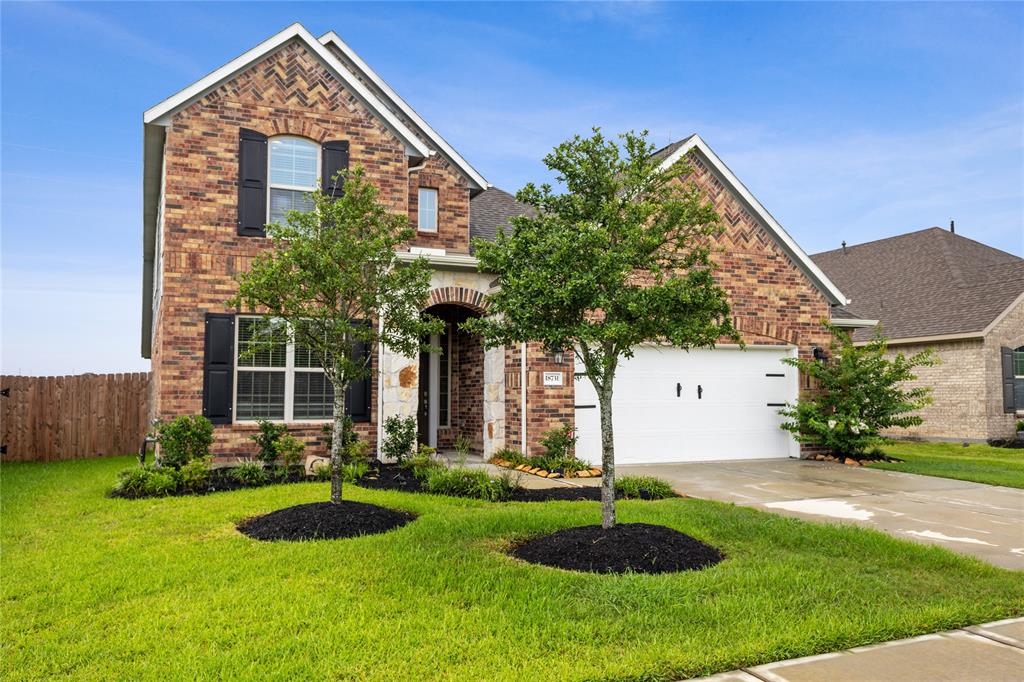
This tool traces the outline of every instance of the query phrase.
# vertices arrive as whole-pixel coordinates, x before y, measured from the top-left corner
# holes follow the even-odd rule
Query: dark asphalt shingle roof
[[[495,239],[498,231],[506,228],[511,217],[528,213],[532,211],[531,207],[517,201],[513,195],[498,188],[492,187],[472,198],[470,204],[470,238],[479,238],[491,241]]]
[[[812,259],[851,300],[835,317],[843,316],[879,320],[886,336],[895,339],[975,332],[983,330],[1024,291],[1024,259],[936,227],[881,240],[812,255]],[[858,330],[853,337],[860,340],[870,337],[872,330]]]

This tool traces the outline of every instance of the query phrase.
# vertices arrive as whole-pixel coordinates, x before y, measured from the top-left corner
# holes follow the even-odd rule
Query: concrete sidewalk
[[[1024,678],[1024,618],[1017,618],[946,632],[851,649],[839,652],[773,663],[700,678],[697,682],[1018,682]]]

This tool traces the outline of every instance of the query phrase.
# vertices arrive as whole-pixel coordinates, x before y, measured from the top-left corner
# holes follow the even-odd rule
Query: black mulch
[[[420,492],[422,487],[420,480],[415,477],[410,469],[404,468],[396,464],[388,464],[377,462],[373,462],[369,471],[357,483],[360,487],[373,489],[392,490],[407,492]]]
[[[416,518],[412,513],[351,501],[343,501],[337,505],[327,502],[304,504],[275,511],[265,515],[248,519],[237,525],[239,531],[257,540],[283,540],[294,541],[344,538],[382,533],[404,525]]]
[[[696,539],[668,527],[641,523],[618,524],[607,531],[598,525],[568,528],[527,542],[512,549],[511,554],[521,560],[567,570],[606,573],[623,573],[629,571],[640,573],[666,573],[707,568],[722,561],[725,557],[720,551]]]

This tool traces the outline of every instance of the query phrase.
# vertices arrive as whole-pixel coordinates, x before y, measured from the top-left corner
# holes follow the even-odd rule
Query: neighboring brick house
[[[953,233],[949,230],[934,227],[868,243],[848,246],[811,257],[854,300],[836,313],[838,317],[877,320],[894,353],[912,354],[932,347],[942,364],[916,369],[918,379],[911,384],[932,386],[934,402],[920,411],[924,424],[892,434],[898,436],[976,441],[1013,438],[1015,420],[1024,416],[1024,259]],[[871,328],[861,328],[853,333],[854,342],[865,343],[874,333]]]
[[[417,234],[399,260],[428,258],[433,268],[429,311],[450,323],[436,342],[446,352],[407,359],[381,347],[372,355],[374,377],[352,388],[346,402],[361,436],[375,446],[387,415],[417,415],[422,440],[447,449],[461,433],[484,455],[506,446],[537,452],[543,431],[562,424],[577,424],[581,453],[590,457],[595,432],[588,383],[574,378],[573,353],[547,353],[535,343],[490,349],[458,327],[465,318],[486,313],[486,294],[496,283],[492,274],[478,272],[470,238],[491,238],[523,209],[511,195],[492,187],[333,32],[316,39],[297,23],[144,113],[144,287],[142,355],[152,360],[153,417],[203,413],[215,423],[215,453],[223,455],[253,452],[257,416],[287,422],[293,432],[315,446],[331,409],[331,387],[304,352],[285,341],[251,357],[238,355],[264,320],[226,307],[237,286],[233,277],[269,246],[262,227],[287,209],[305,206],[305,193],[340,169],[362,165],[389,209],[407,215]],[[778,428],[777,404],[795,398],[801,386],[796,371],[778,361],[795,353],[807,358],[828,339],[819,322],[847,300],[698,136],[691,136],[656,153],[665,165],[689,153],[695,170],[688,180],[699,184],[722,215],[726,230],[719,240],[719,280],[728,293],[747,351],[730,346],[692,353],[652,347],[639,348],[635,359],[624,364],[617,384],[616,421],[621,462],[789,456],[800,452],[794,441]]]

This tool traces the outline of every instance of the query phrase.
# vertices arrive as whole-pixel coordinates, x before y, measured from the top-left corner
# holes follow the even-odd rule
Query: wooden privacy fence
[[[0,387],[6,395],[0,398],[0,441],[7,451],[2,455],[4,461],[50,461],[136,453],[149,427],[149,373],[127,373],[123,374],[91,374],[52,377],[0,376]]]

